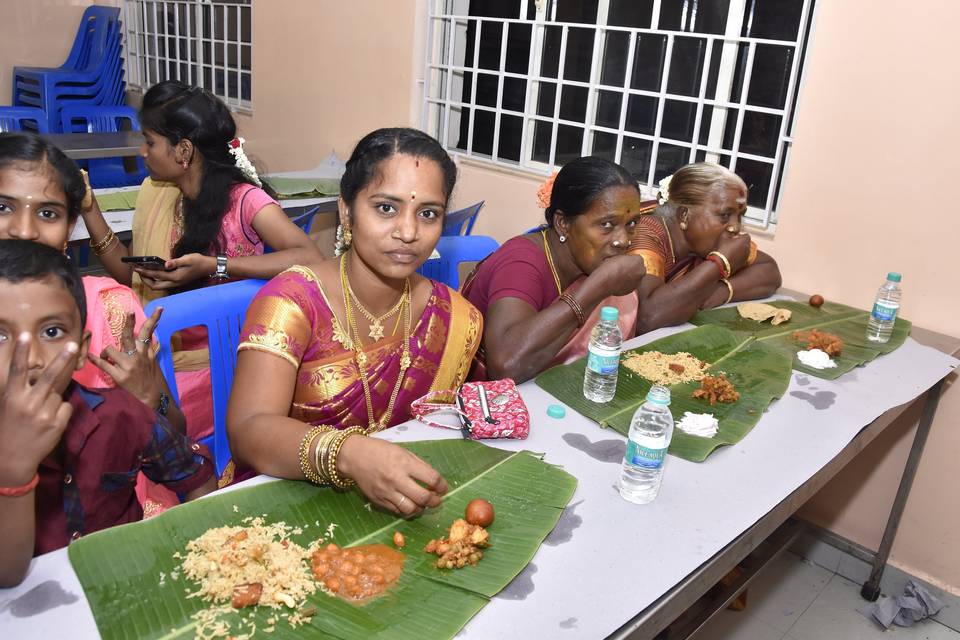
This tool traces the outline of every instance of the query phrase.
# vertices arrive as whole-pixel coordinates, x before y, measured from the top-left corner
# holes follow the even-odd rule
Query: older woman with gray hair
[[[699,310],[715,307],[729,302],[763,298],[773,293],[782,284],[779,269],[773,258],[759,251],[748,235],[742,231],[742,218],[747,208],[748,189],[743,180],[729,169],[713,163],[702,162],[684,166],[661,184],[659,205],[653,214],[643,216],[635,231],[629,252],[643,257],[647,275],[639,287],[638,333],[687,321]]]

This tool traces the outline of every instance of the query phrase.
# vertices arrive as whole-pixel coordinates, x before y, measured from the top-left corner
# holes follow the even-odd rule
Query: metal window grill
[[[124,0],[124,16],[128,85],[145,90],[157,82],[174,79],[210,90],[232,107],[242,111],[251,111],[252,0]]]
[[[778,30],[776,37],[753,37],[755,8],[765,0],[729,0],[714,34],[694,30],[700,3],[723,4],[715,0],[621,0],[620,7],[630,2],[650,7],[649,26],[637,27],[608,24],[619,0],[594,0],[597,16],[589,22],[558,21],[558,6],[574,0],[516,0],[512,18],[470,14],[484,12],[483,2],[467,0],[429,0],[422,125],[453,154],[510,167],[545,173],[577,156],[599,155],[624,165],[652,192],[659,180],[690,161],[711,160],[738,172],[751,189],[746,221],[762,228],[774,227],[780,188],[792,141],[793,116],[814,0],[792,0],[793,35],[786,37],[783,16],[767,10]],[[668,25],[659,24],[668,4],[679,16]],[[505,1],[496,2],[502,15]]]

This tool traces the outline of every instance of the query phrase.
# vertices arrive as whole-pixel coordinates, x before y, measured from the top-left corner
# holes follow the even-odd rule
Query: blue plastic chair
[[[481,200],[480,202],[451,213],[446,214],[443,225],[442,236],[457,236],[461,235],[470,236],[477,217],[486,202]]]
[[[132,108],[124,106],[65,106],[61,111],[61,127],[63,132],[68,133],[82,132],[91,133],[117,132],[125,129],[141,131],[136,111]],[[148,173],[141,158],[135,157],[137,171],[127,172],[122,157],[86,160],[92,188],[138,185],[147,177]]]
[[[303,230],[305,234],[309,234],[311,230],[313,221],[316,214],[318,213],[320,207],[318,204],[317,206],[291,219],[292,222]],[[276,250],[264,243],[264,253],[272,253]]]
[[[64,64],[57,68],[36,68],[14,67],[12,97],[14,105],[36,106],[44,110],[48,118],[48,126],[51,132],[60,132],[60,108],[65,104],[117,104],[122,98],[123,72],[121,24],[119,18],[119,8],[93,6],[85,11],[71,52]]]
[[[0,106],[0,132],[21,131],[32,131],[38,133],[49,133],[46,114],[40,108],[30,107],[24,107]],[[32,126],[28,125],[24,126],[25,123],[32,123]]]
[[[428,260],[417,270],[419,274],[441,282],[456,290],[460,287],[459,265],[464,262],[477,262],[485,258],[498,248],[499,244],[494,239],[487,236],[441,236],[436,248],[441,257]]]
[[[237,347],[247,308],[254,296],[266,281],[250,279],[185,292],[154,300],[145,307],[145,315],[150,316],[157,307],[163,307],[163,313],[154,333],[160,345],[157,360],[170,389],[173,400],[179,404],[179,395],[175,378],[171,348],[171,338],[175,333],[194,326],[205,326],[208,335],[213,408],[214,434],[199,441],[211,448],[219,475],[231,458],[226,429],[227,404],[233,381]]]

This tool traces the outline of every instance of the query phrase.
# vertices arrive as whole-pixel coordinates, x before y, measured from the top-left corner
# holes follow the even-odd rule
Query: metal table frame
[[[138,131],[122,131],[103,133],[74,133],[44,134],[40,136],[54,144],[63,151],[65,155],[75,160],[101,158],[137,156],[143,141],[142,133]]]
[[[803,532],[806,525],[792,516],[868,445],[915,403],[922,400],[918,398],[890,409],[861,430],[842,451],[808,480],[737,538],[610,636],[616,639],[643,640],[655,638],[686,638],[704,626],[714,614],[723,609],[745,589],[760,570],[779,555]],[[924,395],[922,413],[878,551],[874,552],[860,548],[857,556],[873,564],[871,575],[860,591],[866,600],[875,601],[880,593],[880,582],[938,405],[944,379],[940,379]],[[919,342],[952,355],[960,353],[960,339],[914,327],[911,336]],[[714,586],[739,564],[742,572],[728,587],[711,591]],[[709,591],[711,596],[701,600]],[[800,296],[794,292],[783,292]]]

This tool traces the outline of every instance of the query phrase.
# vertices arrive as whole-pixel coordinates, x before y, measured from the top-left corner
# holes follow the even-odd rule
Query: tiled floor
[[[960,633],[935,621],[921,622],[909,628],[892,627],[888,632],[856,611],[867,603],[859,595],[860,586],[823,568],[811,564],[788,551],[765,569],[749,586],[747,610],[740,612],[724,610],[711,620],[706,627],[694,636],[694,640],[869,640],[873,639],[896,640],[960,640]]]

